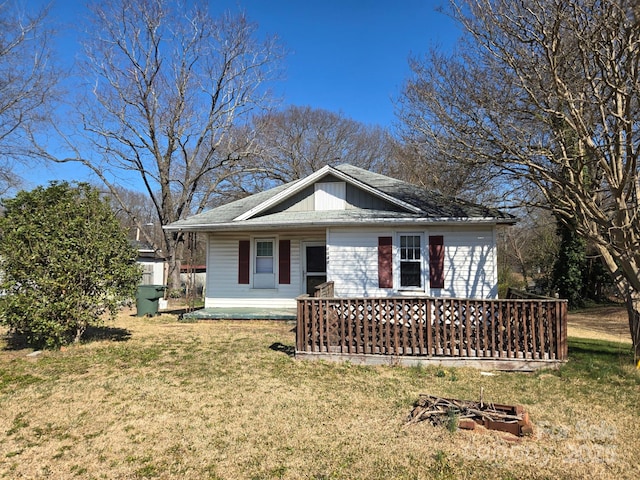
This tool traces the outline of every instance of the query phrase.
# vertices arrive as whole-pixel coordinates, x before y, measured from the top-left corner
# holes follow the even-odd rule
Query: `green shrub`
[[[80,339],[88,326],[101,324],[104,314],[116,315],[120,302],[134,296],[142,272],[136,262],[137,253],[130,245],[107,201],[100,198],[99,192],[88,184],[71,185],[63,182],[51,184],[48,188],[40,187],[30,192],[22,191],[13,199],[4,201],[4,214],[0,219],[0,289],[4,295],[0,305],[0,321],[8,326],[12,333],[24,335],[28,343],[37,348],[54,348]]]

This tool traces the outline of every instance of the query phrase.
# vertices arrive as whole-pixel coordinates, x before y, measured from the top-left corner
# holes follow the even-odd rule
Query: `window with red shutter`
[[[238,284],[250,284],[250,240],[239,240],[238,259]]]
[[[393,288],[393,267],[392,244],[392,237],[378,237],[378,278],[379,288]]]
[[[430,288],[436,289],[439,288],[444,288],[444,247],[443,236],[429,236],[429,266]]]
[[[279,278],[278,280],[279,284],[291,284],[290,265],[290,258],[291,240],[280,240],[279,243],[278,253],[279,257],[278,264],[278,274]]]
[[[421,235],[413,234],[409,235],[400,235],[400,288],[416,289],[423,287],[422,260],[422,256]]]

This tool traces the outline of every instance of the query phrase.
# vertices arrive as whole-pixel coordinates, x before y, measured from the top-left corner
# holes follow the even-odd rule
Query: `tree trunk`
[[[85,322],[81,322],[76,328],[76,332],[73,343],[76,344],[80,343],[81,339],[84,334],[86,330],[87,326]]]
[[[627,307],[629,319],[629,324],[631,336],[633,344],[634,354],[634,363],[637,363],[640,359],[640,292],[633,290],[630,287],[627,297]]]
[[[166,280],[169,292],[181,289],[181,284],[180,271],[182,262],[183,250],[183,234],[180,232],[172,232],[164,231],[165,250],[167,253],[165,259],[167,263],[167,275]]]

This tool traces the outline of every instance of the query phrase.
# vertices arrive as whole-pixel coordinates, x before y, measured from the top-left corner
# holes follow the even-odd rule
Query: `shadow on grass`
[[[82,338],[82,343],[87,343],[95,341],[108,341],[119,342],[128,341],[131,337],[131,333],[129,330],[122,328],[101,326],[99,327],[88,327]]]
[[[201,309],[204,307],[198,307],[192,308],[186,307],[174,307],[167,309],[160,310],[153,316],[165,315],[163,314],[171,315],[175,315],[181,318],[184,314],[193,312]],[[130,316],[131,317],[138,317],[136,309],[134,309]],[[139,318],[145,317],[149,317],[151,315],[143,315]]]
[[[88,327],[81,340],[82,344],[97,341],[102,341],[121,342],[128,341],[131,337],[131,332],[127,329],[103,326],[101,327]],[[8,351],[17,351],[36,348],[28,342],[27,335],[23,334],[8,333],[3,337],[5,344],[3,350]]]
[[[633,359],[633,353],[631,344],[594,339],[589,339],[569,337],[568,341],[569,357],[573,354],[582,355],[586,354],[593,355],[613,355],[617,358],[621,355],[630,357],[629,358],[631,362]]]
[[[18,334],[8,333],[2,337],[4,339],[5,343],[3,350],[8,351],[17,351],[25,349],[32,348],[28,343],[26,335]]]
[[[294,357],[295,355],[295,347],[288,345],[283,344],[279,342],[277,342],[272,344],[269,348],[272,350],[283,353],[290,357]]]

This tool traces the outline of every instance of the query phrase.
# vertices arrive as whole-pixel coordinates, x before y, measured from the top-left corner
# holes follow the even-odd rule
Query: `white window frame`
[[[278,271],[278,265],[277,261],[278,255],[278,239],[275,237],[253,237],[251,244],[252,248],[251,253],[251,276],[252,274],[251,284],[254,289],[276,289],[277,285],[276,280]],[[258,244],[261,242],[268,242],[272,244],[272,254],[271,258],[272,264],[271,272],[258,272]]]
[[[396,273],[394,276],[394,282],[397,286],[397,290],[402,291],[416,291],[424,292],[426,287],[425,276],[427,271],[425,261],[426,257],[425,252],[425,237],[424,232],[399,232],[395,235],[396,240],[394,260],[394,270]],[[402,286],[401,266],[404,261],[408,261],[414,263],[419,263],[420,271],[419,277],[420,281],[420,286]],[[420,258],[416,260],[403,260],[402,257],[403,250],[402,243],[402,237],[418,237],[420,242],[419,250]]]
[[[329,276],[328,271],[329,269],[329,255],[328,242],[325,240],[305,240],[300,243],[300,275],[301,280],[300,289],[300,294],[306,294],[307,282],[308,277],[320,276],[324,275],[327,280]],[[307,266],[307,247],[325,247],[325,272],[309,272],[306,270]]]

